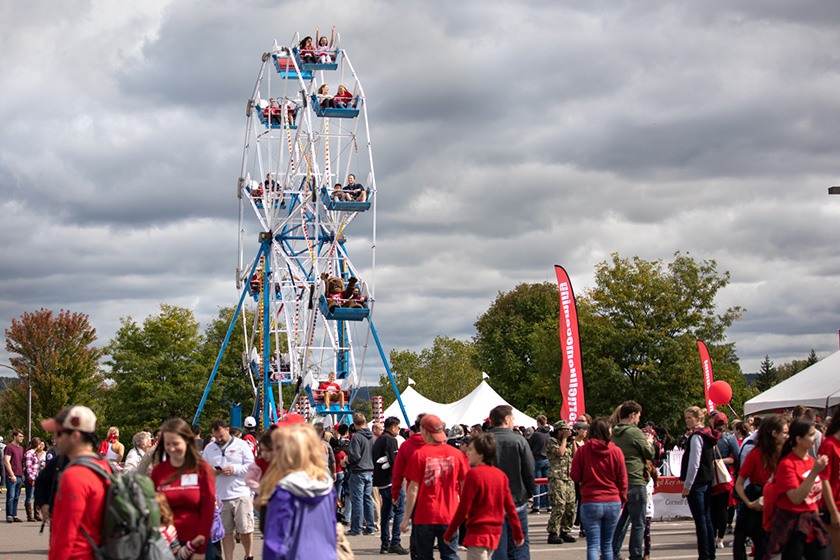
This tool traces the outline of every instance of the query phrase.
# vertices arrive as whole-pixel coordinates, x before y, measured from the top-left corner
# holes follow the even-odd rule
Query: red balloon
[[[732,389],[728,382],[719,379],[711,384],[708,391],[709,397],[716,405],[727,405],[730,401],[732,397]]]

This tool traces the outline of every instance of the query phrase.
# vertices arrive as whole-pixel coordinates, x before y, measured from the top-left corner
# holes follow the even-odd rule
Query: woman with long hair
[[[781,553],[783,560],[802,559],[825,559],[831,557],[829,536],[826,527],[819,514],[819,502],[824,501],[834,525],[840,522],[828,481],[820,477],[828,463],[828,457],[821,455],[816,460],[808,454],[816,439],[816,431],[812,422],[804,419],[797,419],[790,424],[788,440],[784,444],[774,478],[775,491],[777,495],[765,558]]]
[[[740,468],[735,485],[735,491],[743,503],[739,513],[734,531],[733,550],[733,560],[747,560],[746,547],[746,537],[750,538],[755,548],[754,559],[763,559],[768,534],[762,529],[763,493],[764,486],[772,477],[778,463],[783,445],[788,437],[789,417],[780,415],[774,415],[766,418],[759,429],[756,449],[747,455]]]
[[[819,449],[819,455],[825,455],[828,459],[828,464],[824,476],[828,479],[833,495],[835,506],[840,502],[840,415],[835,415],[828,423],[823,441]],[[840,560],[840,525],[830,521],[830,513],[826,509],[822,514],[823,520],[827,525],[836,560]]]
[[[323,446],[313,427],[308,424],[296,424],[274,430],[271,437],[274,450],[272,461],[261,479],[258,504],[267,505],[264,537],[263,560],[301,560],[313,558],[332,560],[337,559],[336,544],[335,497],[332,478],[327,468]]]
[[[571,470],[571,479],[580,485],[581,493],[580,515],[582,526],[586,533],[587,547],[587,560],[599,560],[599,551],[602,558],[611,560],[613,556],[612,537],[619,519],[622,507],[627,501],[628,478],[623,453],[611,440],[610,420],[606,417],[595,418],[589,428],[589,438],[587,444],[579,448],[573,458]]]
[[[704,425],[706,411],[695,406],[685,409],[684,415],[687,431],[686,449],[682,460],[680,478],[683,482],[682,496],[687,498],[690,511],[694,520],[699,560],[712,560],[716,559],[715,534],[711,516],[711,488],[714,477],[714,452],[718,438],[717,432]]]
[[[28,448],[24,455],[24,470],[23,485],[26,491],[24,500],[27,521],[40,521],[41,517],[39,508],[35,508],[33,517],[33,509],[35,481],[42,466],[41,457],[44,452],[44,444],[40,438],[35,437],[30,440]]]
[[[173,513],[173,522],[180,542],[183,546],[200,535],[204,536],[204,543],[197,547],[192,559],[201,560],[214,558],[213,547],[208,545],[211,541],[211,528],[214,516],[215,498],[215,482],[214,475],[208,463],[203,460],[197,449],[191,427],[186,421],[176,418],[165,422],[161,428],[161,440],[154,450],[158,463],[152,471],[151,477],[157,490],[165,496]]]

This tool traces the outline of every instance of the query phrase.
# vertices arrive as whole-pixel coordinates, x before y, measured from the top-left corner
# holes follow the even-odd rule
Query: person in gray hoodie
[[[366,525],[365,534],[373,534],[375,525],[374,506],[372,496],[372,480],[374,467],[373,456],[373,446],[374,440],[372,432],[367,426],[366,417],[360,413],[354,413],[353,418],[356,431],[350,441],[346,460],[349,473],[349,483],[351,504],[351,524],[350,531],[346,533],[349,537],[362,534],[362,516]]]
[[[630,560],[641,560],[643,555],[643,545],[647,499],[645,472],[647,460],[653,460],[653,449],[650,442],[638,426],[642,411],[642,407],[634,401],[627,401],[619,408],[619,423],[612,428],[612,442],[623,451],[628,478],[627,499],[613,535],[613,550],[615,558],[619,558],[628,527],[632,524],[629,547]]]

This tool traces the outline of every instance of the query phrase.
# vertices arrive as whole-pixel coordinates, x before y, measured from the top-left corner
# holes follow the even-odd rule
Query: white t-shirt
[[[245,482],[245,478],[249,465],[254,462],[254,456],[249,444],[241,439],[232,437],[227,444],[220,446],[219,442],[214,442],[207,445],[203,451],[203,457],[213,469],[233,466],[233,475],[217,474],[215,481],[217,499],[228,500],[251,495],[251,491]]]

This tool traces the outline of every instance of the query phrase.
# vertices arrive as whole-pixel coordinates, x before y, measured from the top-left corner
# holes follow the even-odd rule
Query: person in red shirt
[[[403,443],[399,448],[392,470],[392,484],[391,488],[392,496],[392,500],[395,502],[399,500],[405,477],[405,473],[408,463],[415,452],[426,444],[421,433],[420,425],[425,413],[421,413],[417,415],[415,422],[411,427],[411,435]],[[416,557],[416,547],[414,530],[413,529],[410,538],[410,549],[412,558]],[[408,513],[404,518],[410,518],[412,514]]]
[[[470,440],[464,449],[471,468],[465,478],[462,488],[459,505],[443,537],[447,544],[456,533],[463,522],[467,520],[467,533],[462,545],[466,547],[468,558],[488,560],[499,545],[505,514],[511,521],[511,527],[516,547],[524,544],[524,537],[510,490],[508,478],[503,471],[493,465],[496,454],[495,436],[486,432]]]
[[[167,457],[154,467],[151,476],[157,491],[165,496],[174,516],[173,522],[182,546],[200,535],[204,536],[203,544],[197,546],[193,559],[204,560],[206,553],[212,559],[211,530],[214,514],[216,492],[214,475],[208,463],[203,460],[197,449],[190,425],[179,417],[168,421],[162,425],[162,443],[154,452],[162,459],[164,451]]]
[[[773,514],[769,540],[765,554],[766,559],[782,552],[782,558],[823,558],[828,552],[830,541],[826,527],[818,512],[820,501],[824,501],[833,525],[840,525],[840,518],[827,480],[820,477],[828,463],[828,458],[821,454],[816,460],[808,454],[816,440],[816,432],[813,422],[799,418],[790,424],[789,437],[782,450],[782,456],[775,471],[774,484],[777,497]]]
[[[48,556],[49,560],[93,560],[94,550],[87,537],[98,546],[101,542],[106,492],[106,487],[99,475],[87,466],[70,464],[62,473],[51,515],[50,543]],[[60,454],[65,455],[69,461],[86,456],[94,458],[107,472],[112,472],[109,463],[99,457],[93,449],[96,438],[96,416],[89,408],[77,405],[65,408],[55,418],[42,421],[41,425],[44,430],[55,433],[54,439]]]
[[[319,387],[319,390],[323,391],[325,408],[329,411],[330,405],[330,401],[334,400],[337,395],[341,409],[345,408],[345,397],[340,385],[336,381],[336,372],[331,371],[328,377],[328,381],[322,382]]]
[[[409,482],[406,494],[406,516],[400,526],[402,532],[408,532],[410,523],[414,524],[415,540],[418,558],[422,560],[432,560],[435,541],[437,541],[442,560],[457,559],[458,538],[454,538],[448,543],[444,542],[443,535],[455,514],[459,501],[459,488],[470,468],[463,453],[451,446],[445,444],[446,438],[445,425],[437,416],[429,414],[424,416],[420,424],[422,436],[426,444],[414,453],[405,472],[405,477]]]
[[[627,503],[628,479],[624,455],[620,448],[611,442],[610,420],[605,417],[599,417],[592,421],[589,428],[589,439],[586,445],[581,446],[574,454],[570,475],[572,480],[580,485],[581,496],[580,513],[581,523],[586,535],[588,560],[598,559],[599,551],[602,558],[613,558],[612,537],[619,520],[622,506]]]
[[[733,548],[733,560],[747,560],[746,547],[746,537],[750,538],[755,548],[754,557],[758,559],[763,558],[768,536],[762,526],[763,497],[762,493],[764,485],[770,480],[777,466],[783,445],[788,438],[789,417],[780,415],[774,415],[766,418],[759,429],[757,439],[756,452],[748,454],[739,470],[735,485],[735,491],[744,504],[739,513],[734,531]]]
[[[835,504],[840,503],[840,415],[835,415],[828,424],[824,438],[817,454],[824,455],[828,458],[828,464],[824,476],[828,481],[833,493],[833,497]],[[840,527],[832,523],[828,528],[832,546],[835,552],[835,560],[840,559]]]
[[[333,99],[335,107],[340,108],[353,109],[353,94],[348,91],[343,85],[339,85],[337,92]]]

